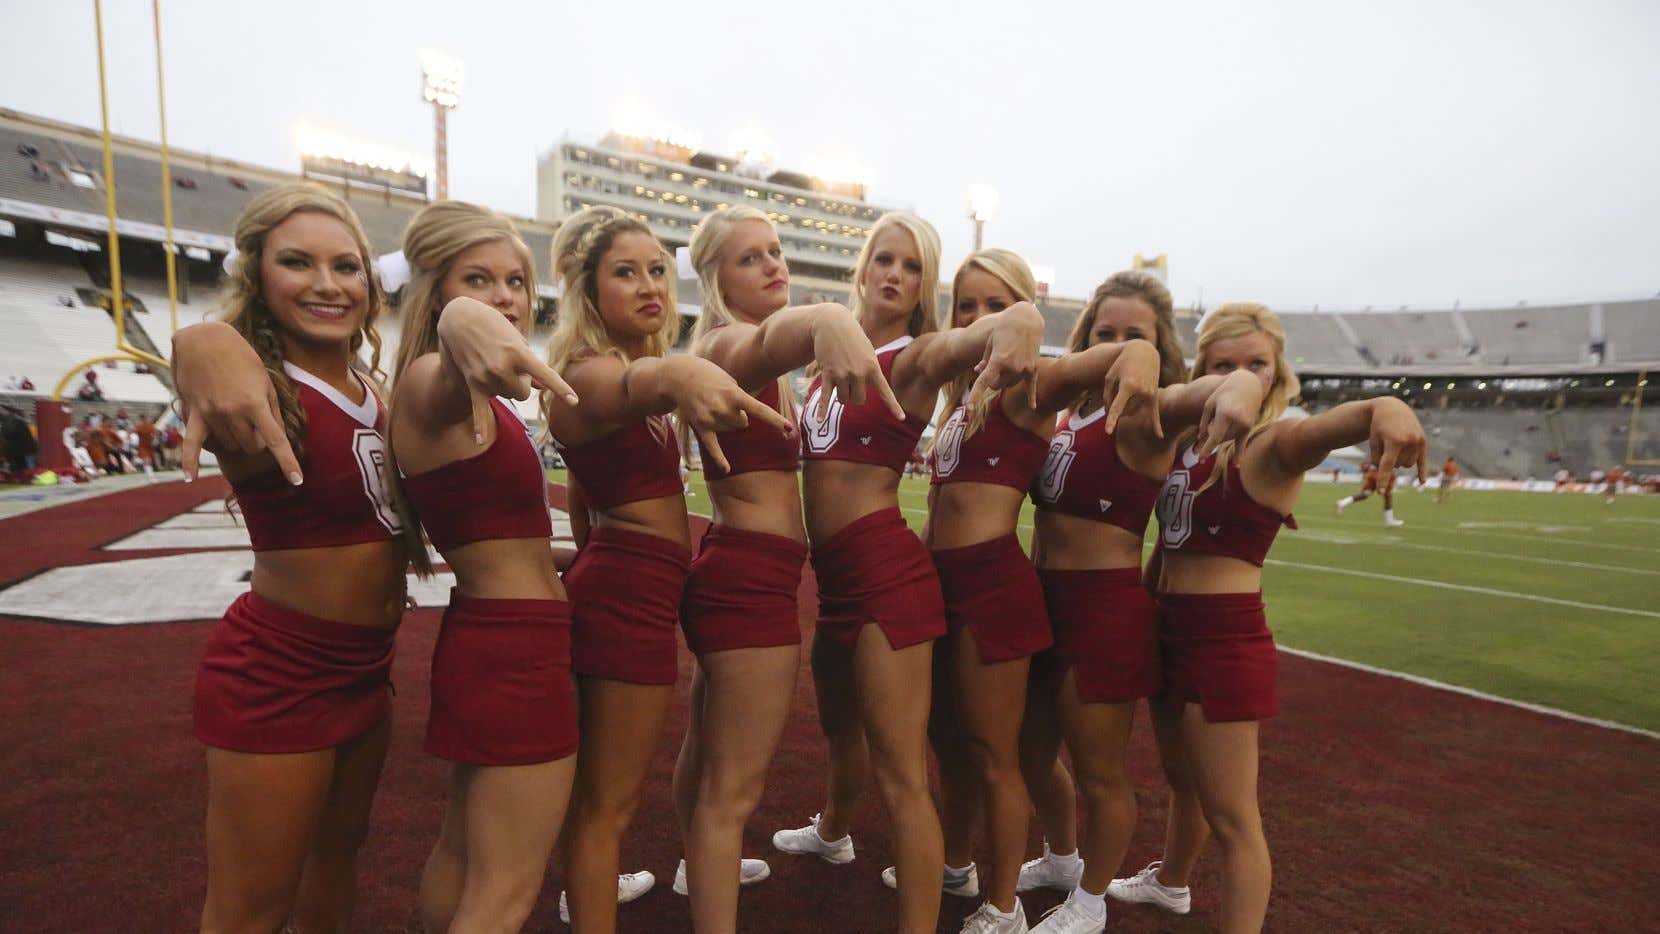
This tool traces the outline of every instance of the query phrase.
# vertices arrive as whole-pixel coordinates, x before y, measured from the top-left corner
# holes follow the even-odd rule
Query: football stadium
[[[1422,425],[1422,477],[1360,434],[1313,459],[1259,576],[1271,620],[1278,714],[1261,718],[1258,807],[1274,866],[1267,931],[1589,931],[1642,929],[1652,923],[1660,807],[1660,405],[1649,375],[1660,368],[1660,296],[1603,297],[1589,286],[1581,299],[1494,307],[1274,308],[1300,388],[1276,422],[1312,419],[1382,399]],[[283,512],[247,501],[209,453],[193,482],[181,468],[193,443],[174,335],[223,315],[246,259],[237,248],[239,218],[259,199],[302,184],[333,195],[357,217],[387,301],[376,350],[387,378],[406,334],[426,333],[409,304],[406,232],[424,209],[445,200],[445,71],[429,62],[429,97],[439,121],[437,165],[411,165],[348,140],[317,140],[298,165],[264,166],[0,106],[0,405],[6,417],[0,495],[0,762],[8,787],[0,812],[0,929],[11,932],[207,930],[209,773],[201,737],[199,667],[222,648],[215,627],[263,578],[259,523]],[[706,295],[695,232],[710,215],[745,206],[775,231],[790,308],[859,304],[871,237],[908,213],[855,183],[775,165],[768,153],[709,151],[685,140],[616,128],[597,136],[567,132],[535,160],[536,216],[505,216],[533,261],[528,348],[540,360],[571,310],[560,232],[604,210],[660,243],[679,326],[667,359],[693,355]],[[817,550],[790,597],[801,639],[786,716],[742,835],[742,856],[766,859],[771,877],[740,892],[737,931],[866,932],[894,930],[900,898],[880,872],[905,860],[907,825],[890,816],[878,767],[847,815],[858,859],[813,859],[774,840],[825,808],[827,699],[808,648],[831,611]],[[404,572],[408,605],[384,654],[389,740],[358,846],[349,925],[313,928],[299,910],[271,930],[431,931],[423,880],[455,786],[449,757],[431,753],[436,668],[451,605],[477,564],[451,563],[424,507],[433,573]],[[675,801],[677,755],[714,672],[677,627],[668,708],[620,841],[620,871],[649,870],[658,881],[617,907],[617,931],[702,931],[675,867],[687,852]],[[592,475],[592,452],[560,443],[535,396],[497,407],[503,427],[523,419],[543,473],[553,558],[566,576],[592,545],[610,480]],[[1164,856],[1171,798],[1148,703],[1135,704],[1125,760],[1136,816],[1118,879]],[[1105,931],[1215,931],[1227,922],[1224,848],[1213,839],[1193,869],[1180,913],[1108,892]],[[898,515],[924,541],[943,523],[933,457],[950,423],[928,419],[897,484]],[[677,447],[692,548],[734,513],[705,448]],[[1033,268],[1041,357],[1059,367],[1092,296],[1051,294],[1050,273]],[[521,929],[558,931],[568,869],[554,856]],[[1000,931],[975,897],[952,897],[950,862],[936,929]],[[1170,309],[1184,364],[1202,356],[1203,327],[1228,304]],[[1073,887],[1024,885],[1017,899],[1033,931]],[[1013,534],[1028,555],[1046,518],[1022,485]],[[956,302],[949,267],[918,306],[949,328]],[[818,363],[776,372],[806,419]],[[1102,257],[1100,276],[1131,266],[1157,281],[1180,258]],[[627,609],[652,585],[622,568],[602,596]],[[1058,836],[1032,818],[1022,860],[1043,859]],[[1152,522],[1142,534],[1145,554],[1179,547]],[[987,828],[970,843],[990,893]]]

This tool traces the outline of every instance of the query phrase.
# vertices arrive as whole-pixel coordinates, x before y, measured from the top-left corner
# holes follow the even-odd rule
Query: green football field
[[[1333,503],[1356,486],[1309,482],[1295,511],[1301,529],[1281,531],[1264,575],[1271,624],[1281,645],[1651,730],[1660,730],[1660,496],[1623,496],[1611,507],[1595,495],[1460,491],[1438,506],[1433,491],[1397,493],[1396,513],[1407,525],[1385,530],[1377,496],[1336,515]],[[915,529],[925,518],[927,481],[910,477],[901,487],[901,506]],[[708,498],[699,475],[694,475],[691,511],[708,514]],[[1031,507],[1028,503],[1019,533],[1029,547]]]

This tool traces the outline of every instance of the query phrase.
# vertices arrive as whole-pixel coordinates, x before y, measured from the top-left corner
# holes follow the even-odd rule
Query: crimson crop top
[[[573,446],[558,445],[571,474],[579,481],[590,507],[602,510],[632,502],[681,494],[683,487],[679,472],[681,454],[668,420],[665,416],[653,416],[624,426],[604,436]]]
[[[994,396],[987,405],[984,423],[972,436],[965,437],[969,414],[965,404],[958,404],[937,436],[933,452],[932,485],[967,482],[986,483],[1007,486],[1025,492],[1045,460],[1047,446],[1044,439],[1020,427],[1009,419],[1003,408],[1004,400],[1000,394]]]
[[[383,541],[397,537],[403,529],[387,487],[388,456],[383,436],[386,409],[367,380],[352,372],[366,393],[362,403],[353,403],[322,379],[285,361],[284,370],[295,383],[307,419],[304,442],[303,485],[294,487],[277,470],[232,484],[254,551],[327,547]]]
[[[1101,425],[1107,411],[1104,406],[1082,419],[1070,412],[1064,414],[1048,446],[1045,462],[1030,492],[1036,508],[1115,525],[1139,537],[1144,534],[1160,490],[1160,483],[1127,467],[1117,452],[1115,435],[1108,434]]]
[[[492,445],[480,453],[404,479],[404,489],[434,547],[441,551],[482,540],[551,537],[552,530],[547,501],[547,487],[540,460],[525,425],[507,403],[498,398],[490,400],[496,423],[496,437]]]
[[[739,430],[716,433],[720,446],[730,464],[730,471],[722,471],[712,458],[704,457],[703,463],[707,480],[717,480],[744,473],[760,471],[795,471],[800,459],[800,441],[797,435],[786,436],[774,426],[752,417],[747,426]],[[778,380],[772,380],[755,395],[758,401],[776,410],[779,402]]]
[[[1297,529],[1293,515],[1280,514],[1252,500],[1245,491],[1238,463],[1238,452],[1230,459],[1226,477],[1198,493],[1215,468],[1215,456],[1200,459],[1190,445],[1179,454],[1176,464],[1163,485],[1156,508],[1161,527],[1160,545],[1167,551],[1232,557],[1261,567],[1281,526]]]
[[[803,460],[837,460],[878,465],[902,472],[927,425],[926,419],[908,415],[904,421],[895,420],[879,393],[867,391],[865,403],[858,405],[842,403],[832,388],[826,415],[818,417],[819,397],[824,390],[821,378],[814,380],[800,416]],[[890,380],[894,359],[915,339],[906,335],[878,348],[877,355],[883,376]]]

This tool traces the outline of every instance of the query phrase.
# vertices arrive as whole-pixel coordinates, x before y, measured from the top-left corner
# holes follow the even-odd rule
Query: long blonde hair
[[[284,369],[283,345],[277,320],[265,303],[261,273],[262,256],[266,235],[294,214],[306,211],[332,216],[347,228],[359,252],[368,287],[367,311],[362,328],[351,337],[349,347],[353,361],[366,341],[372,348],[368,374],[378,383],[384,375],[380,369],[381,338],[374,324],[386,307],[385,297],[371,267],[372,253],[358,217],[346,202],[329,192],[307,184],[290,184],[271,189],[251,199],[238,217],[233,231],[237,255],[221,291],[221,318],[253,346],[275,388],[285,433],[296,456],[303,461],[306,418],[296,385]]]
[[[246,204],[233,227],[236,256],[222,290],[220,319],[237,331],[255,349],[275,390],[284,431],[297,459],[304,465],[307,418],[294,380],[286,373],[280,326],[264,300],[261,272],[264,245],[268,233],[298,212],[312,212],[335,218],[347,228],[361,261],[367,288],[367,307],[363,325],[348,341],[352,368],[371,381],[384,399],[384,373],[380,367],[382,340],[374,324],[386,308],[386,298],[372,265],[373,254],[359,218],[346,202],[334,194],[306,183],[283,185],[257,195]],[[402,541],[410,560],[418,567],[430,567],[418,523],[401,496],[395,491],[392,502],[403,526]],[[366,371],[357,356],[366,342],[370,348],[370,359]]]
[[[952,327],[962,278],[968,271],[977,270],[992,275],[1008,288],[1018,301],[1035,302],[1037,286],[1035,277],[1028,263],[1016,252],[998,248],[988,248],[971,253],[961,264],[954,275],[949,305],[940,316],[940,330],[948,330]],[[937,416],[934,437],[931,448],[937,446],[947,422],[978,375],[971,368],[954,377],[945,387],[946,405]],[[983,426],[989,406],[1001,393],[997,391],[985,394],[969,414],[963,437],[969,438]]]
[[[411,278],[399,293],[398,310],[402,317],[402,335],[394,370],[394,382],[420,356],[438,350],[436,325],[443,308],[442,285],[458,255],[476,246],[499,241],[508,242],[524,268],[526,290],[532,313],[537,299],[533,257],[510,219],[488,208],[460,201],[444,201],[427,205],[414,215],[404,233],[402,252],[411,269]]]
[[[1247,442],[1282,416],[1291,400],[1300,394],[1300,382],[1285,357],[1285,330],[1279,318],[1265,305],[1253,302],[1225,303],[1209,313],[1200,323],[1196,355],[1191,374],[1193,380],[1204,375],[1209,363],[1207,354],[1216,342],[1261,333],[1268,336],[1273,345],[1275,376],[1247,438]],[[1237,442],[1229,441],[1217,447],[1215,468],[1200,490],[1204,490],[1226,474],[1230,460],[1236,454]]]
[[[879,235],[891,227],[897,227],[909,234],[915,243],[922,268],[920,279],[917,305],[913,309],[907,325],[907,333],[913,337],[939,330],[936,310],[941,249],[939,236],[931,224],[916,215],[905,212],[892,212],[882,216],[873,226],[857,258],[852,280],[849,306],[856,318],[862,313],[865,302],[863,279],[872,260],[873,246]]]
[[[626,353],[611,339],[597,305],[596,268],[619,234],[636,231],[655,238],[647,224],[619,208],[596,205],[578,212],[561,224],[552,245],[552,264],[562,283],[557,318],[548,346],[548,363],[555,371],[562,371],[573,361],[592,354],[611,354],[626,361]],[[681,328],[674,287],[666,289],[664,324],[646,340],[646,356],[663,356],[676,344]],[[543,419],[548,420],[554,395],[544,390],[540,402]],[[664,250],[664,258],[672,267],[673,261]]]
[[[701,296],[700,310],[692,331],[691,348],[695,354],[699,340],[715,329],[739,320],[728,306],[719,279],[723,250],[730,234],[739,223],[759,220],[775,230],[774,222],[763,211],[747,205],[737,205],[715,211],[698,224],[691,237],[689,251],[692,264],[697,273]],[[793,421],[794,403],[788,373],[777,376],[778,412]],[[679,429],[682,451],[690,451],[690,428],[682,419]]]
[[[414,215],[404,233],[403,253],[413,275],[399,294],[398,310],[403,316],[402,336],[394,368],[394,383],[401,379],[409,366],[422,356],[438,349],[437,323],[443,308],[442,285],[457,257],[471,247],[498,241],[508,241],[521,261],[525,272],[525,286],[532,312],[536,295],[533,258],[510,219],[481,206],[455,201],[444,201],[427,205]],[[387,431],[388,479],[396,502],[418,526],[420,516],[404,490],[390,423]],[[433,568],[424,545],[414,563],[419,577],[429,577]]]
[[[1111,275],[1096,288],[1088,304],[1079,314],[1067,342],[1067,352],[1076,353],[1087,350],[1097,314],[1106,301],[1112,298],[1124,298],[1142,301],[1155,313],[1155,332],[1152,340],[1160,355],[1160,387],[1186,382],[1184,356],[1174,322],[1173,299],[1167,287],[1153,275],[1137,270],[1124,270]],[[1093,400],[1094,390],[1089,390],[1073,406],[1081,406]]]

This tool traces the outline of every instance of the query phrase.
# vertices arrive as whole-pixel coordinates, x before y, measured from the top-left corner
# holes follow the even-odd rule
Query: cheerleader
[[[645,224],[620,209],[600,207],[583,210],[564,222],[554,243],[554,264],[563,281],[559,317],[548,347],[548,366],[563,375],[581,401],[574,403],[557,392],[543,391],[541,406],[570,473],[573,492],[571,508],[580,551],[564,579],[574,609],[570,655],[578,681],[581,745],[569,815],[560,847],[566,872],[569,914],[579,934],[614,931],[617,899],[619,847],[665,721],[677,676],[675,626],[690,565],[690,533],[679,471],[680,451],[665,416],[675,408],[720,463],[714,434],[760,422],[783,434],[792,427],[777,411],[744,392],[722,369],[692,355],[665,356],[679,332],[669,257]]]
[[[774,845],[787,852],[810,853],[841,864],[854,858],[847,820],[868,763],[873,766],[892,822],[901,932],[932,932],[937,922],[943,846],[939,821],[927,788],[926,749],[933,641],[946,632],[945,604],[928,550],[906,524],[896,499],[900,475],[936,407],[940,388],[962,373],[979,368],[970,399],[1029,380],[1036,370],[1043,317],[1027,303],[981,317],[971,326],[940,333],[935,315],[940,241],[932,227],[912,214],[890,213],[877,221],[855,265],[852,308],[906,417],[901,421],[879,394],[866,393],[862,404],[821,375],[812,387],[802,413],[805,509],[812,561],[820,587],[820,613],[813,649],[813,667],[821,724],[829,741],[829,801],[809,826],[775,833]]]
[[[370,807],[387,749],[393,637],[404,607],[405,567],[420,545],[412,526],[397,514],[385,474],[384,407],[358,356],[367,343],[370,374],[378,372],[380,340],[374,326],[385,302],[370,268],[368,244],[352,208],[333,195],[305,185],[287,185],[250,200],[234,226],[236,248],[221,319],[181,330],[174,339],[176,384],[187,422],[183,463],[194,480],[202,448],[215,452],[249,530],[255,560],[249,591],[235,601],[209,635],[195,686],[194,733],[208,747],[207,890],[202,931],[346,929],[356,892],[355,857],[368,831]]]
[[[743,825],[762,794],[766,770],[782,732],[794,692],[800,641],[797,593],[807,550],[798,485],[799,441],[756,422],[741,431],[719,433],[704,459],[715,520],[702,540],[684,598],[681,626],[698,661],[693,678],[692,713],[675,772],[675,797],[688,857],[677,872],[674,889],[691,897],[694,928],[699,931],[735,931],[738,885],[759,882],[771,872],[765,861],[738,859]],[[763,403],[789,418],[795,410],[788,373],[811,363],[846,397],[862,404],[868,395],[882,397],[896,418],[904,417],[885,380],[867,336],[845,307],[833,303],[788,308],[790,274],[776,229],[763,211],[739,205],[709,215],[693,234],[689,254],[704,296],[690,351],[717,363]]]
[[[1229,303],[1216,309],[1201,322],[1193,378],[1247,371],[1263,385],[1263,402],[1246,439],[1205,450],[1198,438],[1182,446],[1161,490],[1156,510],[1160,525],[1159,550],[1148,576],[1156,583],[1163,686],[1151,709],[1172,797],[1164,857],[1130,878],[1113,880],[1107,894],[1121,900],[1153,903],[1184,914],[1190,905],[1187,879],[1209,832],[1214,831],[1222,854],[1221,932],[1260,931],[1269,901],[1271,866],[1257,801],[1258,723],[1278,713],[1276,652],[1261,595],[1261,567],[1281,525],[1296,528],[1291,513],[1305,475],[1336,449],[1366,441],[1385,493],[1392,487],[1396,467],[1416,467],[1421,482],[1427,468],[1425,434],[1409,406],[1391,396],[1346,403],[1305,419],[1279,420],[1300,385],[1284,357],[1284,327],[1267,307],[1253,303]]]
[[[553,565],[546,481],[530,435],[506,397],[528,399],[533,385],[569,395],[569,387],[529,350],[535,291],[532,257],[509,220],[490,210],[461,202],[439,202],[417,212],[405,234],[402,254],[412,275],[402,292],[403,327],[391,414],[392,455],[407,500],[456,578],[433,654],[426,750],[452,764],[443,827],[423,871],[420,901],[427,931],[513,931],[522,927],[535,903],[571,790],[578,741],[576,699],[570,668],[571,607]]]

